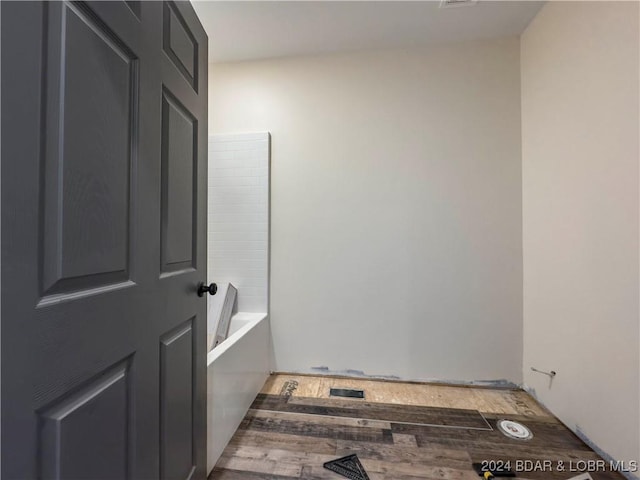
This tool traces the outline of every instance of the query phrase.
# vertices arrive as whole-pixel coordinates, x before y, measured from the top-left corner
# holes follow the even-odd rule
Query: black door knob
[[[209,293],[211,295],[215,295],[217,292],[217,286],[214,282],[207,286],[205,283],[201,283],[198,288],[197,292],[198,296],[202,297],[205,293]]]

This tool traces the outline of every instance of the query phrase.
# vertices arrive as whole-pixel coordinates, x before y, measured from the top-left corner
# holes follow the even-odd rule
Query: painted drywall
[[[639,6],[638,2],[550,2],[544,7],[521,37],[523,184],[524,332],[524,381],[562,421],[611,457],[622,461],[640,460],[639,421],[639,210]],[[547,377],[530,371],[530,366],[558,372],[551,386]]]
[[[289,371],[326,371],[413,379],[522,381],[522,250],[519,38],[515,37],[423,48],[349,53],[210,66],[210,134],[255,131],[271,131],[271,316],[276,370]]]

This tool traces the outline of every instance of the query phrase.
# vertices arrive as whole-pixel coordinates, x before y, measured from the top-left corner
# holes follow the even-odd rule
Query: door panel
[[[43,174],[43,228],[43,295],[84,290],[129,279],[130,227],[133,206],[130,193],[131,179],[137,157],[137,95],[138,87],[137,60],[129,47],[107,26],[91,15],[90,10],[72,4],[52,3],[48,9],[47,81],[45,87],[47,101],[45,167]]]
[[[185,78],[197,92],[197,81],[198,77],[197,73],[198,59],[198,43],[183,16],[176,7],[175,4],[167,2],[164,7],[163,20],[164,25],[163,36],[163,44],[165,52]]]
[[[160,401],[161,409],[161,479],[185,479],[189,477],[194,466],[193,443],[193,391],[192,380],[194,362],[193,333],[193,318],[177,329],[163,336],[161,340],[161,369],[160,373],[161,393]]]
[[[141,7],[140,5],[141,1],[139,0],[124,0],[127,5],[138,19],[142,18],[141,17]]]
[[[195,295],[198,283],[206,278],[206,220],[207,38],[189,3],[119,2],[1,2],[2,118],[2,336],[2,479],[62,478],[205,478],[206,300]]]
[[[125,478],[129,475],[128,471],[132,432],[130,399],[131,395],[127,360],[99,376],[72,396],[42,412],[40,416],[40,438],[42,470],[43,477],[56,479],[71,478],[79,479],[92,478],[112,479]]]
[[[197,144],[197,122],[193,115],[165,88],[162,100],[162,215],[162,273],[195,267],[194,247],[193,241],[196,237],[195,227],[196,223],[195,213],[197,185],[197,158],[196,154]]]

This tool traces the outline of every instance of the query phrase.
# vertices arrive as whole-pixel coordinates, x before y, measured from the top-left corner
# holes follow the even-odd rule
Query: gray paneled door
[[[181,479],[205,477],[206,405],[206,300],[195,293],[206,272],[207,37],[189,2],[1,2],[1,60],[2,64],[1,267],[2,479],[46,478],[77,479]]]

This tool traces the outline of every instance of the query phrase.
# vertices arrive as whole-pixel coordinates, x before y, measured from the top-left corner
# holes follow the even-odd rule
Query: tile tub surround
[[[209,299],[209,316],[216,320],[209,323],[209,333],[215,330],[224,299],[228,283],[232,283],[238,290],[238,312],[268,312],[269,220],[270,135],[267,131],[262,133],[211,135],[209,139],[208,244],[208,278],[219,285],[219,294]]]

